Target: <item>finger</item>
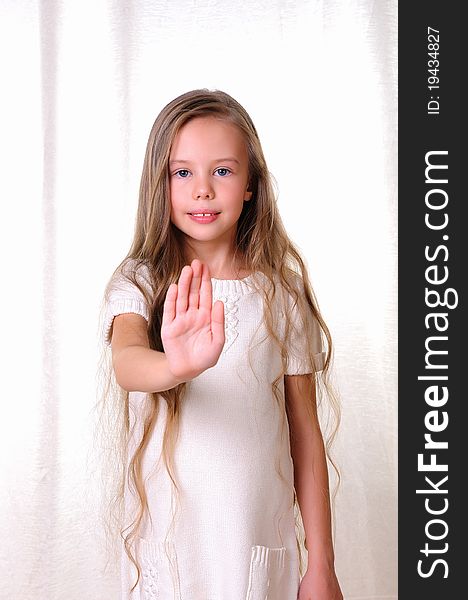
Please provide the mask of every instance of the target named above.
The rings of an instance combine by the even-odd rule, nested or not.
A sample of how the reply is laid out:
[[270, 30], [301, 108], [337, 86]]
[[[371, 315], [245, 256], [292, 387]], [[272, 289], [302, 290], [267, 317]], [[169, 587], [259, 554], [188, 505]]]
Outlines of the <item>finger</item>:
[[178, 290], [176, 304], [176, 314], [181, 314], [186, 312], [188, 305], [188, 296], [192, 274], [192, 270], [190, 266], [187, 265], [183, 267], [178, 283]]
[[204, 264], [203, 263], [203, 267], [201, 281], [199, 296], [199, 307], [207, 310], [208, 311], [212, 311], [212, 287], [209, 269], [208, 265]]
[[173, 283], [169, 286], [167, 291], [165, 301], [163, 307], [162, 326], [169, 325], [174, 320], [176, 312], [176, 308], [177, 290], [178, 292], [177, 284]]
[[188, 308], [194, 308], [198, 309], [199, 305], [199, 294], [201, 281], [202, 271], [202, 263], [197, 259], [193, 259], [191, 266], [193, 273], [189, 291], [188, 304]]
[[211, 327], [213, 342], [217, 343], [223, 346], [225, 341], [224, 314], [224, 305], [222, 301], [218, 300], [214, 304], [212, 309], [211, 318]]

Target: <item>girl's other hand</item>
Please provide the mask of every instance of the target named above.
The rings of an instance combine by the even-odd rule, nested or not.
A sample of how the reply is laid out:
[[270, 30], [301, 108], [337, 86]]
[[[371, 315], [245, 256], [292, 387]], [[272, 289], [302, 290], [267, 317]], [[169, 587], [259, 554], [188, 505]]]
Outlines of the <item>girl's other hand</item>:
[[298, 600], [343, 600], [343, 596], [334, 570], [321, 570], [316, 568], [306, 572], [301, 582], [298, 595]]
[[225, 342], [224, 323], [224, 304], [220, 301], [216, 301], [212, 306], [212, 287], [208, 266], [197, 259], [193, 259], [191, 266], [186, 265], [182, 270], [178, 283], [171, 284], [168, 289], [164, 305], [161, 332], [161, 337], [169, 368], [173, 375], [186, 381], [192, 379], [217, 363]]

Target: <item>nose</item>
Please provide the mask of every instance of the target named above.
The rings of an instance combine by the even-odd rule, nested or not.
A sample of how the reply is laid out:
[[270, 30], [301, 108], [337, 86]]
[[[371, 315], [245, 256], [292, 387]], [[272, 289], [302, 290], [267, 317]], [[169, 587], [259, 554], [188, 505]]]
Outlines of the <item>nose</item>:
[[212, 185], [207, 177], [201, 177], [194, 180], [193, 197], [195, 199], [210, 199], [214, 198], [214, 191]]

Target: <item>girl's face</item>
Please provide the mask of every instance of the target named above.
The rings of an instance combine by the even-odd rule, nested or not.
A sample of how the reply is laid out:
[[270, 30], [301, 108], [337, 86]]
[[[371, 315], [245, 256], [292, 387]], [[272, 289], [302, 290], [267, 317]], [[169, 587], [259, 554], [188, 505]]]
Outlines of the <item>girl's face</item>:
[[250, 200], [252, 194], [248, 191], [248, 157], [246, 145], [239, 129], [231, 123], [210, 116], [193, 118], [181, 128], [174, 140], [169, 159], [171, 216], [172, 223], [189, 238], [188, 242], [205, 242], [234, 245], [237, 223], [243, 208], [244, 202]]

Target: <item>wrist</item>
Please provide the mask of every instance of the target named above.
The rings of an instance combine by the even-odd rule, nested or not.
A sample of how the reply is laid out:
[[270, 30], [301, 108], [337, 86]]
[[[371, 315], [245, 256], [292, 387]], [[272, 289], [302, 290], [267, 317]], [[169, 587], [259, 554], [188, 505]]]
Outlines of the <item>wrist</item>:
[[172, 366], [167, 358], [167, 355], [165, 355], [166, 359], [166, 369], [167, 375], [170, 380], [172, 384], [171, 387], [175, 387], [183, 383], [190, 381], [200, 374], [197, 372], [192, 372], [182, 371], [179, 369]]
[[327, 571], [334, 571], [334, 567], [335, 559], [333, 550], [318, 550], [314, 552], [308, 551], [308, 563], [307, 570], [316, 569]]

